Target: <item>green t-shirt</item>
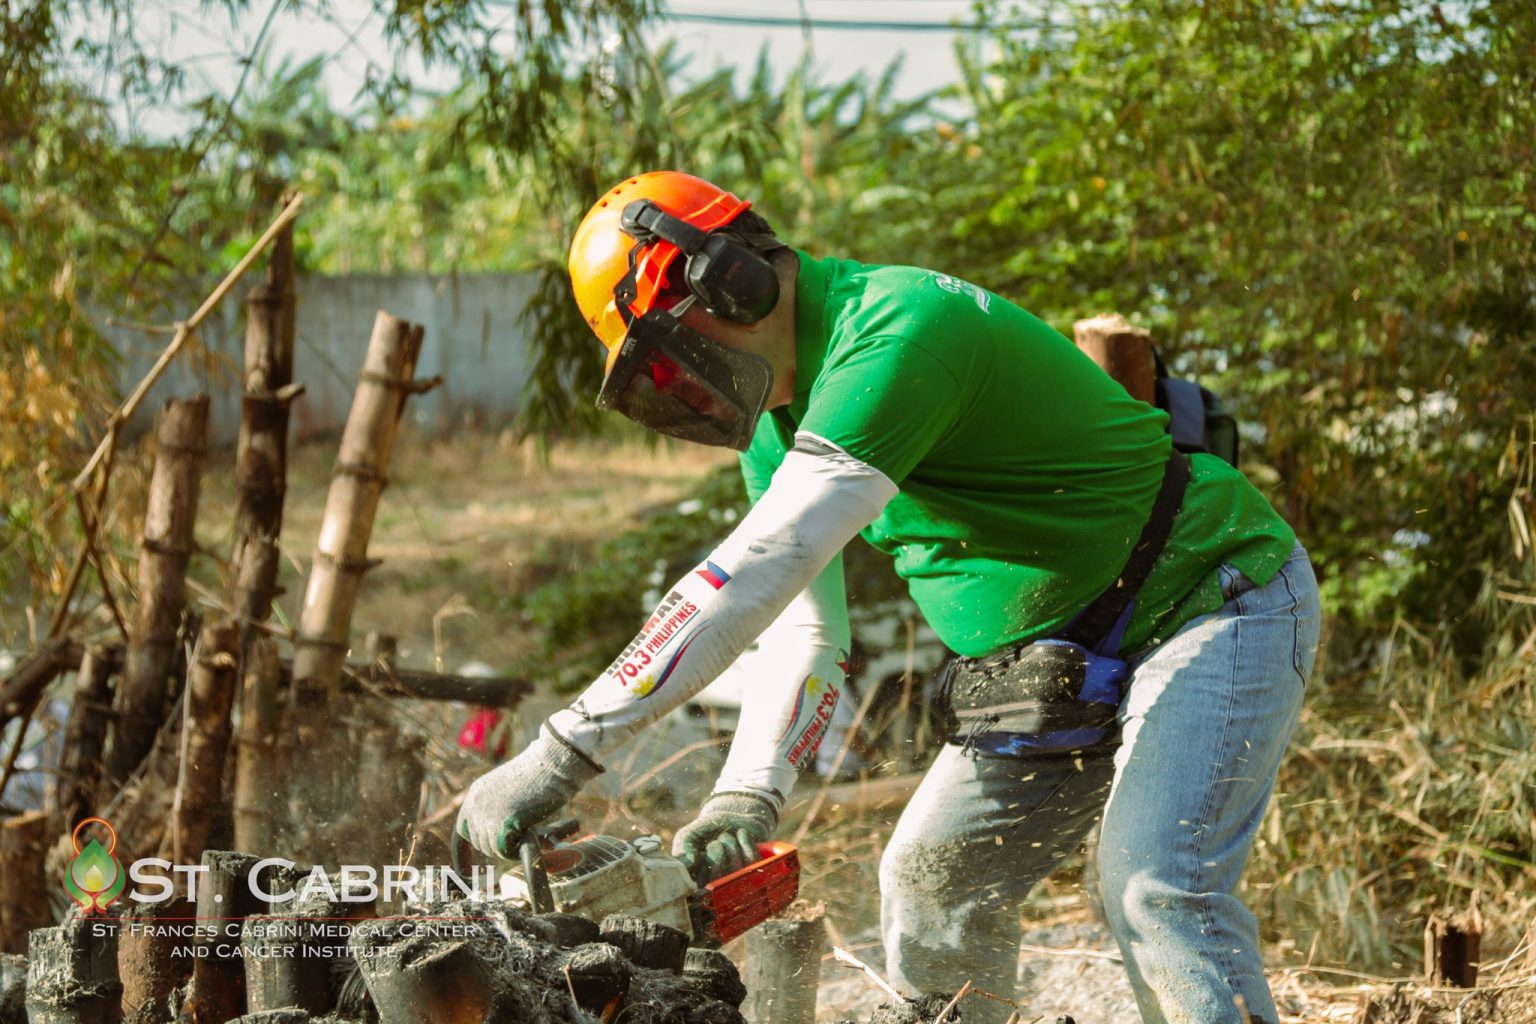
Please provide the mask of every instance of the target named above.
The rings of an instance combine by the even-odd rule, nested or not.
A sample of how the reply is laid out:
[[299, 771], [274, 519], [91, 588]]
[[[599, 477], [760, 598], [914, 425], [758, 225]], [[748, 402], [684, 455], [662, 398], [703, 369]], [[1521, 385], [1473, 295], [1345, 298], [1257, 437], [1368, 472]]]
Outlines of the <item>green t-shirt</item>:
[[[1170, 445], [1165, 413], [1133, 398], [1060, 333], [1018, 306], [971, 284], [924, 269], [812, 258], [801, 253], [798, 283], [796, 391], [792, 403], [763, 417], [741, 463], [750, 495], [760, 497], [799, 430], [824, 438], [887, 475], [900, 491], [862, 536], [889, 555], [930, 625], [952, 650], [974, 657], [1060, 630], [1116, 577], [1151, 510]], [[1215, 566], [1229, 562], [1256, 584], [1266, 584], [1294, 546], [1294, 533], [1243, 475], [1214, 456], [1195, 455], [1188, 490], [1168, 544], [1141, 592], [1121, 650], [1129, 652], [1222, 604]]]

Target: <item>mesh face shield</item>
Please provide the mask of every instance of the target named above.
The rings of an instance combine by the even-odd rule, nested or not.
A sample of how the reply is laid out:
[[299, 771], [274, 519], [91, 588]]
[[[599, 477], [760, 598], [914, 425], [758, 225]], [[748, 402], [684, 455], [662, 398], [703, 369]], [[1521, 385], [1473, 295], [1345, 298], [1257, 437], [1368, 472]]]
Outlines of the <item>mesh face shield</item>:
[[611, 370], [606, 376], [596, 402], [598, 408], [618, 411], [646, 428], [662, 434], [702, 444], [746, 450], [773, 384], [772, 371], [766, 359], [730, 349], [685, 326], [670, 313], [654, 310], [632, 321]]

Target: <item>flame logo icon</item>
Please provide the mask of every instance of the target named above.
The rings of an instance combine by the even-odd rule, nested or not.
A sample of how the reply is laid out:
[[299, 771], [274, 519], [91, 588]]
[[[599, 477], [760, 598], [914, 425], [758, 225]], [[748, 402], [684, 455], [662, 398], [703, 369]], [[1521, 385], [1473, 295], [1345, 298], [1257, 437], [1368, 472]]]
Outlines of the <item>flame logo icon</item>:
[[[123, 892], [126, 882], [121, 866], [115, 856], [117, 833], [110, 823], [98, 816], [81, 820], [71, 837], [76, 856], [65, 874], [64, 889], [87, 915], [100, 913]], [[92, 838], [82, 847], [80, 841], [81, 830], [93, 823], [99, 823], [108, 833], [109, 845], [104, 848], [99, 840]]]

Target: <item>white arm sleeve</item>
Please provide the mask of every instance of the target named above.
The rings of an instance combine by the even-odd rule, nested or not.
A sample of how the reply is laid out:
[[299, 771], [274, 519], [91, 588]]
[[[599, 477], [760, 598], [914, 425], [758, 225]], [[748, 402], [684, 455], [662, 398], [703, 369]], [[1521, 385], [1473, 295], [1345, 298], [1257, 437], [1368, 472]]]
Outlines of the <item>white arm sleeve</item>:
[[[898, 490], [882, 472], [817, 440], [817, 454], [789, 451], [762, 497], [706, 561], [675, 584], [620, 656], [568, 707], [549, 717], [549, 728], [599, 764], [624, 741], [694, 695], [734, 661], [810, 583], [855, 534], [874, 519]], [[790, 689], [801, 684], [805, 677], [785, 676], [776, 684]]]
[[836, 557], [759, 638], [758, 649], [741, 656], [734, 671], [746, 673], [739, 724], [714, 792], [756, 792], [781, 810], [802, 766], [813, 758], [826, 737], [846, 679], [850, 638], [841, 559]]

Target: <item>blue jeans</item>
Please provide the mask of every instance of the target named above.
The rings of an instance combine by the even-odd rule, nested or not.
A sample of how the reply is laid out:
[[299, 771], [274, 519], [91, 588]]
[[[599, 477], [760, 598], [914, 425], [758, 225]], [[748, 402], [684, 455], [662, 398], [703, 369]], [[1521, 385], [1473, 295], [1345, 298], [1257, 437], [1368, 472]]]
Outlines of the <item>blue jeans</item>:
[[[881, 861], [882, 931], [891, 980], [908, 991], [954, 992], [968, 979], [981, 989], [1012, 998], [1018, 966], [1021, 904], [1032, 887], [1075, 849], [1102, 814], [1099, 867], [1105, 909], [1146, 1024], [1239, 1024], [1245, 1010], [1256, 1022], [1278, 1019], [1263, 971], [1255, 918], [1234, 894], [1296, 720], [1318, 647], [1320, 615], [1316, 580], [1300, 545], [1268, 586], [1256, 587], [1228, 565], [1219, 568], [1225, 605], [1188, 623], [1169, 640], [1132, 658], [1129, 687], [1120, 708], [1121, 743], [1113, 750], [1015, 759], [977, 758], [950, 744], [939, 754], [897, 825]], [[964, 1009], [966, 1024], [989, 1024], [1007, 1017], [1006, 1005], [972, 998]]]

